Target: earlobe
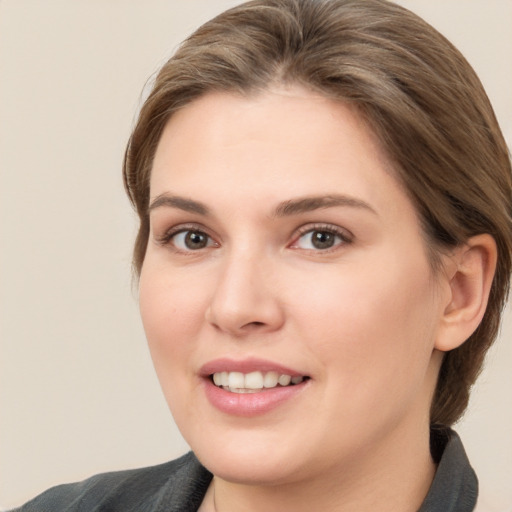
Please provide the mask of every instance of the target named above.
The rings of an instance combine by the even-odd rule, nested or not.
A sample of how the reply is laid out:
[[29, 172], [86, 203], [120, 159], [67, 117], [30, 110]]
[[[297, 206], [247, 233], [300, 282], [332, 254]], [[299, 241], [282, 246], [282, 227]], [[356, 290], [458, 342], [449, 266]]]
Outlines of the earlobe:
[[481, 321], [485, 312], [496, 267], [497, 251], [495, 240], [489, 234], [482, 234], [471, 238], [462, 246], [457, 249], [450, 259], [453, 267], [449, 280], [450, 298], [444, 310], [440, 328], [436, 342], [435, 348], [444, 352], [452, 350], [463, 344], [477, 328]]

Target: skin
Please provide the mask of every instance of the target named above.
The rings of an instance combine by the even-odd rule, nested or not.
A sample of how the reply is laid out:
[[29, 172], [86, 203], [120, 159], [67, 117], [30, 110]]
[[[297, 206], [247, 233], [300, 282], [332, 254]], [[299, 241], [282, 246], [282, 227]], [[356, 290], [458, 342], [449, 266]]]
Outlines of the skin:
[[[223, 93], [209, 93], [172, 116], [157, 147], [151, 179], [151, 201], [160, 200], [150, 212], [151, 233], [140, 279], [140, 308], [152, 357], [164, 393], [179, 428], [202, 463], [215, 475], [201, 510], [273, 510], [414, 511], [420, 507], [436, 471], [429, 453], [429, 408], [442, 357], [437, 344], [447, 349], [466, 335], [459, 330], [456, 336], [447, 335], [446, 316], [453, 306], [454, 259], [447, 259], [444, 271], [433, 276], [417, 214], [369, 129], [353, 109], [296, 87], [274, 89], [249, 98]], [[206, 397], [200, 369], [206, 362], [225, 357], [236, 359], [258, 357], [290, 367], [311, 378], [299, 394], [269, 412], [249, 418], [226, 414], [213, 407]], [[335, 194], [351, 199], [341, 204], [281, 215], [275, 212], [284, 201]], [[169, 235], [171, 229], [205, 233], [207, 245], [199, 249], [187, 247], [183, 235]], [[334, 243], [329, 249], [318, 249], [310, 241], [313, 230], [332, 233]], [[184, 206], [160, 198], [176, 196], [202, 204], [208, 211], [186, 211]]]

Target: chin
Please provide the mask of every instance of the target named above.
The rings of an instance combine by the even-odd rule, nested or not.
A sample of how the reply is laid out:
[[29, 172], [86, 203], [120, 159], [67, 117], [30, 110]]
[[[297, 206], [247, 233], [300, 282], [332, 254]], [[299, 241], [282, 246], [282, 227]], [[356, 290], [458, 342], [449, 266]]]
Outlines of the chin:
[[[223, 433], [222, 437], [214, 436], [210, 437], [203, 432], [202, 437], [198, 443], [191, 442], [191, 446], [194, 452], [203, 465], [211, 472], [222, 479], [230, 482], [256, 485], [261, 484], [273, 485], [294, 479], [300, 471], [301, 462], [297, 458], [297, 449], [293, 449], [286, 441], [286, 437], [280, 435], [278, 440], [268, 432], [244, 432], [228, 431]], [[300, 450], [301, 460], [305, 457], [304, 451]], [[213, 438], [219, 440], [212, 442]]]
[[247, 485], [271, 485], [282, 484], [296, 479], [297, 473], [286, 457], [280, 459], [276, 457], [266, 458], [265, 455], [257, 457], [251, 457], [236, 455], [225, 454], [218, 457], [212, 457], [200, 458], [201, 461], [208, 470], [218, 477], [228, 482]]

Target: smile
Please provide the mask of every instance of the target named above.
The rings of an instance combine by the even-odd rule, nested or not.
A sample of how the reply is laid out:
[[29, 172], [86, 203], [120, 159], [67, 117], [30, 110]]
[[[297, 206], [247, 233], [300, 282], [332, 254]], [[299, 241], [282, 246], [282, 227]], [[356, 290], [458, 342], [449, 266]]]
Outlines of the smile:
[[308, 377], [300, 376], [293, 376], [286, 374], [281, 374], [275, 371], [262, 372], [260, 371], [254, 371], [249, 373], [221, 371], [223, 372], [216, 372], [211, 375], [214, 385], [232, 393], [255, 393], [260, 392], [266, 389], [270, 389], [278, 387], [284, 387], [299, 384], [304, 381]]
[[297, 368], [288, 367], [274, 361], [250, 357], [241, 360], [236, 360], [229, 358], [222, 358], [213, 360], [200, 367], [199, 374], [203, 384], [203, 388], [206, 398], [214, 408], [223, 413], [231, 416], [246, 417], [252, 417], [268, 413], [277, 408], [297, 400], [310, 388], [313, 380], [312, 376]]

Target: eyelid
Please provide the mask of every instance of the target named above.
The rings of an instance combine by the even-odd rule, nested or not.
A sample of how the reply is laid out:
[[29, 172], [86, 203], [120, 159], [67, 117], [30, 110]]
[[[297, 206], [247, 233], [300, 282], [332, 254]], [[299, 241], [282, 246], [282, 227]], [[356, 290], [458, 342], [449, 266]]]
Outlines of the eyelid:
[[316, 231], [324, 231], [329, 232], [339, 237], [344, 242], [326, 250], [318, 249], [312, 252], [325, 253], [337, 250], [341, 246], [352, 243], [354, 239], [354, 235], [347, 229], [333, 224], [323, 223], [313, 223], [304, 225], [298, 228], [294, 234], [291, 242], [288, 247], [308, 251], [308, 249], [303, 249], [296, 247], [296, 245], [299, 239], [306, 234]]
[[[183, 223], [171, 227], [171, 228], [164, 230], [162, 234], [156, 235], [153, 236], [154, 240], [160, 245], [164, 246], [168, 245], [172, 245], [171, 241], [173, 237], [180, 233], [188, 231], [194, 231], [203, 233], [207, 236], [214, 242], [215, 246], [219, 246], [220, 245], [216, 238], [211, 234], [210, 230], [201, 224], [195, 223]], [[174, 246], [173, 245], [173, 249], [179, 252], [198, 252], [201, 250], [193, 251], [183, 251]]]

